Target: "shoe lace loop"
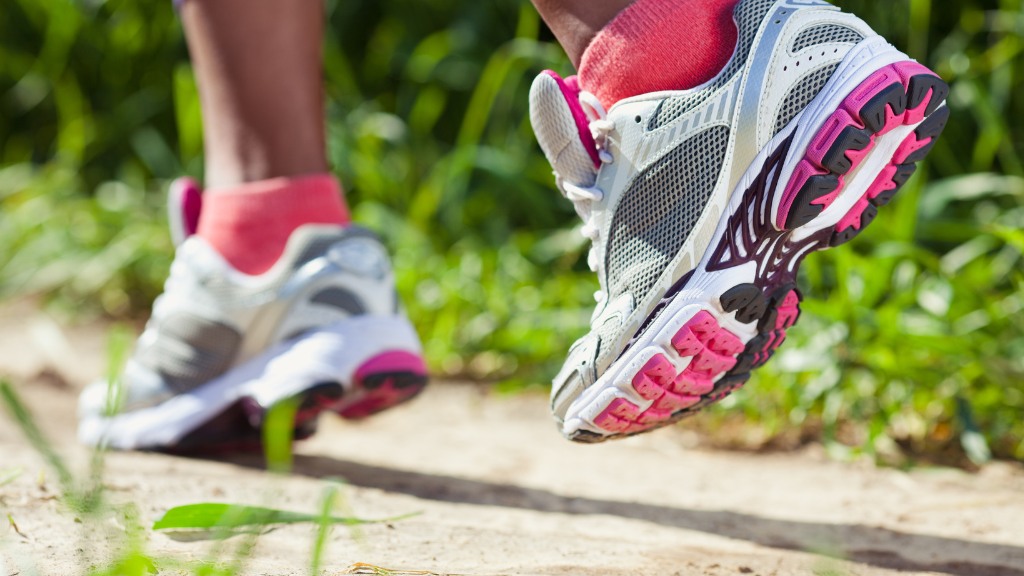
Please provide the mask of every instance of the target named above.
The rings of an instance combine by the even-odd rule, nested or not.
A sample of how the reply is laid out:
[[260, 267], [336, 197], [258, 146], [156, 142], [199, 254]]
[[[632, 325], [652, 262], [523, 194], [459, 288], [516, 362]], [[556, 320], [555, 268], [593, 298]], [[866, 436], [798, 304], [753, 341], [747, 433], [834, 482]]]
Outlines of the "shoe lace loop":
[[596, 96], [586, 91], [580, 91], [579, 100], [584, 112], [590, 121], [589, 129], [598, 149], [598, 154], [602, 163], [607, 164], [614, 162], [614, 158], [607, 150], [607, 141], [610, 135], [615, 129], [614, 123], [607, 119], [607, 112]]

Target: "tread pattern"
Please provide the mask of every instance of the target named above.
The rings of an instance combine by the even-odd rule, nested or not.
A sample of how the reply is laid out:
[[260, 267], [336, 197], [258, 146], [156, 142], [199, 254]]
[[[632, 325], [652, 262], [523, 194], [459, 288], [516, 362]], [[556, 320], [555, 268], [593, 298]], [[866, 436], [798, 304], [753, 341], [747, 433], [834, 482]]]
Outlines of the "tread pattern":
[[[621, 434], [633, 434], [663, 425], [688, 408], [700, 402], [703, 396], [713, 392], [717, 378], [734, 367], [737, 355], [745, 348], [740, 338], [720, 326], [714, 315], [707, 311], [701, 311], [692, 318], [672, 337], [671, 344], [674, 354], [655, 353], [632, 378], [630, 385], [637, 395], [647, 401], [641, 404], [622, 398], [616, 398], [594, 420], [597, 425], [606, 430]], [[577, 440], [585, 441], [581, 436]]]
[[[745, 345], [739, 337], [722, 327], [712, 312], [705, 310], [697, 313], [673, 336], [671, 347], [680, 359], [673, 361], [673, 355], [660, 352], [653, 355], [632, 378], [629, 386], [647, 402], [639, 403], [620, 397], [616, 398], [594, 419], [594, 423], [611, 434], [604, 435], [581, 429], [569, 437], [572, 441], [584, 443], [596, 443], [615, 438], [633, 435], [672, 424], [724, 398], [741, 387], [749, 380], [751, 370], [764, 365], [786, 339], [786, 331], [798, 321], [800, 296], [794, 285], [781, 286], [766, 298], [760, 290], [753, 296], [749, 285], [739, 285], [726, 292], [719, 300], [735, 303], [746, 301], [746, 305], [756, 302], [763, 302], [760, 315], [750, 321], [758, 323], [758, 335]], [[678, 370], [680, 363], [685, 363], [685, 368]]]
[[[289, 400], [297, 403], [293, 436], [294, 440], [303, 440], [315, 434], [320, 413], [333, 411], [346, 418], [361, 419], [410, 400], [423, 390], [430, 379], [424, 370], [399, 370], [358, 374], [352, 390], [347, 390], [340, 382], [324, 382], [313, 385]], [[271, 407], [263, 406], [250, 397], [243, 397], [172, 445], [164, 446], [158, 451], [180, 455], [203, 456], [239, 453], [263, 453], [263, 424]]]
[[419, 394], [425, 387], [429, 379], [425, 373], [404, 371], [400, 372], [377, 373], [361, 379], [361, 385], [366, 395], [354, 404], [336, 409], [339, 415], [348, 419], [362, 419], [410, 400]]
[[944, 81], [926, 68], [914, 62], [901, 62], [883, 68], [862, 83], [825, 122], [796, 169], [783, 197], [779, 229], [791, 230], [806, 224], [823, 212], [838, 196], [845, 184], [845, 176], [858, 167], [874, 146], [878, 138], [898, 127], [924, 121], [894, 157], [892, 165], [883, 170], [865, 198], [855, 208], [856, 213], [843, 219], [829, 242], [833, 246], [846, 242], [861, 231], [876, 215], [878, 207], [886, 204], [914, 171], [913, 164], [923, 159], [942, 130], [948, 117], [948, 108], [939, 109], [948, 94], [948, 87]]

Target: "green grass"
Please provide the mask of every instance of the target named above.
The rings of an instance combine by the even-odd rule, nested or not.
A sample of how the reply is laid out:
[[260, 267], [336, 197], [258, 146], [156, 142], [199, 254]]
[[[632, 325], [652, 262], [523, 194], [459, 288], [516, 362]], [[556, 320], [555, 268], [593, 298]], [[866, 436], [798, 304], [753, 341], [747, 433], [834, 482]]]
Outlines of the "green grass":
[[[770, 440], [795, 434], [824, 440], [833, 452], [900, 464], [922, 459], [970, 465], [989, 456], [1024, 460], [1024, 232], [1024, 98], [1023, 17], [1019, 2], [1007, 0], [895, 1], [839, 1], [950, 82], [951, 122], [934, 152], [893, 204], [849, 247], [810, 257], [802, 272], [805, 315], [778, 357], [740, 393], [700, 420], [699, 426], [725, 435], [740, 417]], [[572, 341], [586, 330], [596, 282], [586, 269], [574, 212], [558, 194], [529, 128], [526, 99], [529, 82], [544, 67], [569, 72], [569, 65], [526, 1], [461, 2], [394, 0], [386, 3], [328, 1], [330, 25], [324, 55], [329, 98], [329, 159], [345, 184], [357, 219], [382, 232], [393, 250], [400, 291], [423, 337], [430, 365], [436, 374], [501, 382], [504, 389], [547, 385]], [[167, 3], [10, 0], [0, 29], [0, 295], [43, 294], [54, 309], [124, 318], [142, 316], [159, 291], [172, 255], [160, 209], [167, 180], [183, 173], [202, 176], [201, 125], [194, 86], [177, 23]]]
[[[354, 527], [365, 524], [393, 523], [417, 515], [411, 514], [372, 520], [333, 514], [342, 505], [341, 484], [324, 482], [319, 512], [304, 513], [267, 507], [214, 502], [184, 504], [168, 509], [147, 529], [134, 503], [117, 502], [106, 493], [104, 481], [105, 449], [97, 448], [86, 472], [76, 473], [38, 427], [33, 416], [8, 382], [0, 380], [0, 406], [18, 426], [26, 439], [60, 480], [59, 498], [67, 517], [80, 525], [79, 549], [83, 559], [81, 574], [88, 576], [139, 576], [172, 570], [198, 576], [232, 576], [246, 573], [245, 566], [255, 553], [255, 546], [260, 536], [272, 528], [283, 525], [308, 524], [316, 528], [310, 537], [309, 574], [319, 576], [331, 528], [336, 525]], [[266, 429], [268, 442], [265, 455], [270, 472], [287, 472], [291, 461], [292, 429], [295, 407], [286, 405], [280, 410], [271, 410]], [[183, 533], [213, 541], [209, 556], [203, 560], [151, 553], [146, 550], [149, 535], [157, 531]], [[0, 471], [0, 486], [15, 481], [23, 472], [18, 469]], [[14, 518], [7, 513], [8, 523], [16, 534], [22, 535]], [[273, 425], [287, 418], [288, 426]], [[109, 543], [114, 551], [102, 551]]]

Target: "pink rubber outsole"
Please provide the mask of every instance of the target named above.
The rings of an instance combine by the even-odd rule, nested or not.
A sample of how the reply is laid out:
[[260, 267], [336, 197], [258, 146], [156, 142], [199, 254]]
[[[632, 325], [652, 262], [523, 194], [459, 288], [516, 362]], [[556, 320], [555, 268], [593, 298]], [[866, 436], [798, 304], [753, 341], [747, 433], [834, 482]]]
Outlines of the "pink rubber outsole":
[[624, 398], [617, 398], [593, 421], [607, 431], [627, 434], [644, 430], [670, 419], [679, 411], [697, 404], [703, 395], [710, 393], [714, 387], [714, 380], [732, 368], [737, 362], [735, 356], [744, 350], [744, 344], [736, 335], [721, 327], [715, 317], [708, 311], [701, 311], [685, 324], [672, 338], [672, 347], [679, 356], [691, 359], [685, 369], [679, 370], [664, 353], [655, 354], [632, 378], [631, 387], [643, 398], [653, 402], [646, 410]]
[[[830, 171], [824, 165], [826, 155], [846, 128], [853, 127], [863, 130], [866, 124], [861, 118], [861, 112], [866, 105], [897, 82], [909, 91], [912, 77], [923, 75], [934, 76], [933, 72], [919, 63], [906, 61], [886, 66], [873, 74], [849, 94], [838, 108], [824, 123], [808, 147], [803, 160], [799, 162], [782, 196], [777, 224], [780, 229], [786, 229], [791, 208], [800, 191], [812, 177], [830, 175]], [[880, 129], [870, 136], [870, 142], [861, 150], [848, 149], [844, 153], [850, 163], [849, 173], [855, 171], [872, 149], [878, 139], [898, 127], [918, 124], [924, 120], [933, 95], [929, 93], [917, 106], [895, 113], [890, 106], [885, 109], [885, 120]], [[928, 144], [931, 138], [921, 142], [912, 134], [901, 147], [894, 160], [883, 172], [853, 210], [844, 217], [837, 228], [841, 230], [853, 226], [859, 227], [860, 218], [868, 203], [868, 198], [874, 198], [884, 190], [893, 188], [892, 179], [897, 165], [902, 164], [911, 152]], [[826, 208], [838, 197], [845, 185], [845, 175], [838, 175], [839, 184], [833, 192], [819, 197], [810, 203]], [[887, 170], [890, 177], [884, 177]]]
[[343, 417], [353, 419], [363, 418], [406, 401], [419, 393], [425, 385], [428, 377], [426, 366], [421, 356], [403, 351], [390, 351], [371, 358], [356, 370], [354, 383], [357, 393], [363, 393], [356, 402], [351, 404], [342, 403], [336, 410]]
[[594, 420], [594, 424], [609, 433], [629, 435], [656, 428], [678, 420], [688, 409], [693, 409], [703, 402], [717, 400], [743, 385], [749, 375], [745, 373], [732, 379], [724, 386], [724, 378], [742, 362], [745, 366], [755, 367], [764, 363], [785, 340], [786, 330], [795, 324], [799, 315], [799, 294], [793, 289], [784, 294], [774, 306], [773, 323], [765, 328], [761, 336], [747, 345], [735, 334], [721, 326], [714, 313], [704, 309], [693, 316], [671, 339], [672, 350], [686, 366], [680, 370], [670, 357], [672, 352], [657, 352], [635, 373], [629, 384], [637, 395], [651, 403], [645, 408], [625, 398], [616, 398]]

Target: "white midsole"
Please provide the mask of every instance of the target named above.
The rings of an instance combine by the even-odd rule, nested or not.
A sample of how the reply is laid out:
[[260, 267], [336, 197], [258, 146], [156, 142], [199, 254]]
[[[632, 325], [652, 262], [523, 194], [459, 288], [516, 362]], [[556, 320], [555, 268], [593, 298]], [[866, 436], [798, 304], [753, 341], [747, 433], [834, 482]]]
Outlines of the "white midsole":
[[96, 382], [85, 389], [80, 400], [79, 440], [87, 445], [103, 445], [119, 449], [159, 448], [172, 445], [243, 397], [253, 398], [260, 406], [270, 407], [315, 385], [326, 382], [337, 382], [346, 388], [351, 386], [355, 372], [364, 362], [384, 352], [399, 351], [421, 354], [421, 347], [415, 331], [406, 318], [395, 316], [361, 316], [348, 319], [276, 345], [260, 355], [234, 368], [220, 377], [190, 391], [173, 397], [158, 405], [108, 417], [103, 412], [108, 386], [106, 382]]

